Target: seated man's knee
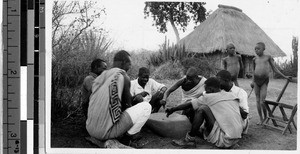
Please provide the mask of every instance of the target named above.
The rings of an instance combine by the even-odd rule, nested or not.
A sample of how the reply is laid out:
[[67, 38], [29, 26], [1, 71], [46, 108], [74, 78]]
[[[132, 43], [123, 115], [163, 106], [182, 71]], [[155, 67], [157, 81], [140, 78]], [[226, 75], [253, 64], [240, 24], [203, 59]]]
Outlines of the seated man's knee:
[[152, 110], [152, 106], [147, 102], [141, 102], [143, 103], [138, 103], [142, 106], [141, 110], [143, 110], [145, 114], [149, 114], [150, 115]]
[[200, 113], [204, 112], [202, 113], [209, 111], [210, 110], [208, 106], [206, 105], [201, 105], [197, 110], [197, 112], [202, 112]]

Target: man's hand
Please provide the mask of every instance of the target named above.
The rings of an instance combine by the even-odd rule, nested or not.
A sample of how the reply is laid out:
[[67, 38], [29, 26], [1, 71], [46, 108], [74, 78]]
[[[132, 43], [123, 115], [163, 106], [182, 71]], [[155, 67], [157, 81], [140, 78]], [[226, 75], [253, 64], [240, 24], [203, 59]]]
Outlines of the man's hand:
[[164, 94], [164, 91], [160, 90], [159, 92], [158, 90], [158, 98], [162, 98]]
[[143, 102], [143, 96], [140, 94], [139, 94], [135, 96], [133, 100], [134, 103], [136, 104], [142, 102]]
[[250, 84], [251, 88], [255, 87], [254, 86], [254, 83], [253, 82]]
[[147, 97], [145, 96], [149, 95], [149, 93], [145, 91], [141, 92], [140, 94], [137, 94], [142, 96], [143, 97]]
[[170, 117], [168, 116], [170, 115], [174, 112], [173, 109], [174, 108], [168, 108], [164, 111], [167, 113], [166, 117]]
[[290, 80], [288, 81], [293, 81], [293, 77], [291, 76], [286, 76], [286, 79]]
[[162, 99], [161, 101], [160, 99], [160, 103], [163, 107], [165, 110], [166, 101]]

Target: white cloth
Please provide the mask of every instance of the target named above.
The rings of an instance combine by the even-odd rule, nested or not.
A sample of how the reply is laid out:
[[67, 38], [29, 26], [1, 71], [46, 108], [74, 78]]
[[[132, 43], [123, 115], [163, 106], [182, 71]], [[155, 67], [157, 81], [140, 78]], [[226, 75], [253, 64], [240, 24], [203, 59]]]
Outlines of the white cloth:
[[133, 124], [133, 125], [127, 132], [132, 135], [138, 133], [144, 125], [149, 118], [151, 113], [152, 108], [150, 104], [147, 102], [141, 102], [125, 110], [128, 113], [132, 120]]
[[[233, 86], [230, 91], [234, 93], [239, 99], [240, 101], [239, 100], [239, 105], [245, 112], [249, 113], [248, 98], [246, 91], [241, 88], [234, 85]], [[249, 117], [247, 117], [247, 118], [242, 121], [244, 121], [243, 126], [243, 134], [247, 134], [249, 127]]]
[[193, 108], [196, 109], [203, 104], [207, 105], [211, 110], [216, 120], [214, 128], [210, 133], [211, 134], [207, 137], [208, 141], [214, 144], [219, 147], [229, 147], [236, 143], [239, 138], [240, 140], [243, 129], [243, 121], [241, 117], [239, 107], [238, 100], [237, 96], [230, 92], [220, 91], [222, 92], [214, 93], [207, 93], [205, 94], [201, 97], [197, 99], [193, 99], [191, 103], [192, 103]]
[[186, 91], [182, 89], [182, 99], [181, 104], [186, 102], [188, 100], [194, 99], [200, 97], [205, 90], [204, 87], [204, 83], [207, 79], [205, 77], [199, 76], [201, 79], [197, 85], [191, 89], [187, 91]]
[[234, 85], [233, 86], [230, 91], [234, 93], [239, 99], [240, 101], [239, 100], [239, 105], [245, 112], [249, 113], [248, 98], [246, 91], [241, 88]]
[[134, 96], [140, 93], [145, 91], [149, 93], [149, 95], [145, 96], [143, 99], [143, 101], [150, 102], [151, 99], [153, 95], [163, 87], [166, 85], [157, 82], [153, 79], [149, 78], [148, 82], [146, 83], [145, 88], [141, 87], [138, 82], [138, 79], [133, 80], [131, 81], [131, 85], [130, 92], [132, 96]]
[[92, 88], [92, 93], [90, 97], [89, 105], [88, 110], [88, 115], [86, 123], [86, 128], [90, 135], [99, 139], [103, 139], [109, 131], [119, 119], [122, 113], [121, 110], [121, 106], [122, 96], [124, 84], [124, 77], [125, 71], [118, 68], [114, 68], [105, 71], [95, 79]]

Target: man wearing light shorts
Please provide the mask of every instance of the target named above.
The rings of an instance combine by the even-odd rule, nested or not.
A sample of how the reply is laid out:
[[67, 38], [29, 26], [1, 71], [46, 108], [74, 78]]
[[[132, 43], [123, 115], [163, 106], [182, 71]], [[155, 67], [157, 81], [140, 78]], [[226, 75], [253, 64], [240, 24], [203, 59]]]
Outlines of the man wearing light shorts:
[[129, 147], [132, 142], [132, 137], [139, 132], [145, 123], [148, 119], [151, 113], [151, 105], [147, 102], [141, 102], [133, 106], [132, 105], [132, 97], [130, 93], [130, 80], [126, 72], [128, 71], [131, 65], [131, 58], [129, 53], [123, 50], [117, 52], [114, 57], [113, 68], [105, 71], [99, 76], [95, 79], [93, 85], [88, 110], [88, 115], [86, 123], [86, 128], [89, 134], [93, 137], [100, 140], [104, 141], [110, 139], [116, 139], [122, 137], [125, 142], [121, 142]]

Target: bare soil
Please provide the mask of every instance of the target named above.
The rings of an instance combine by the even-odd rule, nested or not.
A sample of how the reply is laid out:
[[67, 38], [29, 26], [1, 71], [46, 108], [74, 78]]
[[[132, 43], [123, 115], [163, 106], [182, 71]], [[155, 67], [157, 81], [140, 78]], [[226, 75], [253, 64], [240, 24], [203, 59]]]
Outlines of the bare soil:
[[[248, 99], [250, 110], [250, 126], [247, 134], [242, 138], [234, 149], [261, 150], [287, 150], [292, 151], [297, 150], [297, 131], [293, 126], [292, 133], [288, 131], [283, 135], [277, 130], [259, 125], [255, 125], [259, 121], [256, 106], [254, 90]], [[76, 116], [70, 117], [66, 120], [55, 123], [52, 124], [51, 131], [51, 147], [53, 148], [57, 147], [62, 148], [99, 148], [85, 140], [85, 137], [89, 135], [84, 128], [84, 117], [81, 115], [74, 115]], [[159, 136], [154, 133], [148, 128], [144, 127], [141, 132], [143, 138], [138, 142], [147, 143], [143, 148], [148, 149], [180, 149], [171, 144], [172, 138], [167, 138]], [[271, 79], [268, 88], [267, 100], [273, 100], [275, 101], [285, 83], [285, 80], [279, 79]], [[280, 102], [282, 102], [293, 105], [297, 103], [297, 83], [290, 83]], [[177, 89], [174, 93], [170, 95], [167, 107], [176, 105], [181, 100], [181, 89]], [[197, 149], [217, 149], [215, 146], [197, 137]], [[239, 79], [238, 81], [241, 87], [249, 94], [251, 90], [250, 85], [251, 79]], [[158, 82], [164, 83], [168, 87], [176, 81], [172, 80], [161, 80]], [[281, 116], [280, 112], [276, 111], [277, 115]], [[294, 119], [297, 124], [297, 114]], [[161, 108], [160, 112], [164, 112]], [[289, 116], [291, 112], [287, 112]]]

